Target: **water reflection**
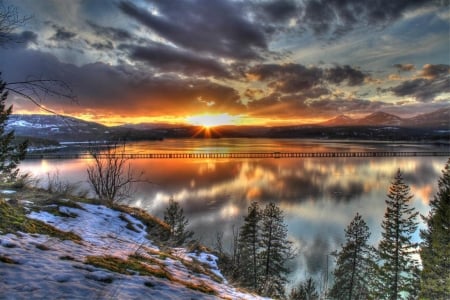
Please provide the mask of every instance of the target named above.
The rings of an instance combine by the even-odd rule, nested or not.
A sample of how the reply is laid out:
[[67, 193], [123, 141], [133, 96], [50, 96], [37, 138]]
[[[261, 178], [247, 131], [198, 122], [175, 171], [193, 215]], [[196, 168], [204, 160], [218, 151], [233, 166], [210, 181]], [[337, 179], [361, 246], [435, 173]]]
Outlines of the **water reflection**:
[[[153, 214], [161, 217], [170, 197], [180, 202], [190, 221], [190, 228], [203, 243], [213, 244], [216, 232], [223, 232], [225, 241], [232, 239], [232, 227], [240, 225], [251, 201], [257, 200], [263, 205], [274, 200], [284, 210], [290, 238], [299, 250], [300, 254], [294, 263], [295, 271], [292, 280], [307, 274], [318, 275], [326, 268], [326, 254], [336, 249], [343, 241], [345, 228], [358, 211], [372, 230], [371, 242], [376, 243], [380, 238], [380, 223], [384, 213], [386, 192], [397, 169], [401, 169], [414, 195], [414, 206], [423, 214], [427, 213], [429, 199], [436, 193], [437, 181], [446, 162], [447, 157], [393, 157], [389, 158], [326, 158], [280, 159], [173, 159], [135, 160], [129, 161], [136, 170], [144, 170], [146, 178], [153, 183], [140, 185], [130, 204], [147, 210]], [[184, 144], [174, 141], [167, 141], [167, 152], [182, 151], [213, 151], [227, 149], [238, 152], [245, 148], [254, 151], [267, 151], [271, 149], [289, 149], [293, 151], [330, 151], [343, 150], [360, 151], [366, 149], [382, 151], [395, 146], [372, 143], [309, 143], [302, 144], [298, 141], [263, 141], [259, 144], [253, 140], [234, 140], [232, 147], [230, 140], [220, 141], [188, 141]], [[21, 168], [41, 176], [54, 170], [59, 170], [61, 179], [85, 183], [88, 160], [26, 161]], [[141, 143], [131, 146], [131, 150], [137, 152], [148, 151], [149, 147], [155, 151], [163, 151], [164, 142], [152, 144]], [[395, 145], [398, 149], [430, 147], [428, 145]]]

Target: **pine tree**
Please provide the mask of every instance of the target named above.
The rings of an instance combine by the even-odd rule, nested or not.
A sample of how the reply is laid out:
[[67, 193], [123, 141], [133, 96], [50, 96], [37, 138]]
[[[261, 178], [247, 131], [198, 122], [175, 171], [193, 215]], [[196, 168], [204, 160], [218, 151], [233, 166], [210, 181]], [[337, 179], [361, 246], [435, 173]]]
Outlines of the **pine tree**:
[[261, 238], [261, 242], [260, 263], [261, 263], [259, 279], [259, 291], [262, 295], [277, 298], [284, 298], [284, 286], [287, 281], [286, 275], [289, 271], [285, 263], [293, 257], [292, 243], [287, 238], [287, 227], [284, 221], [282, 210], [273, 203], [269, 203], [265, 208], [262, 215]]
[[337, 259], [337, 264], [334, 273], [335, 282], [330, 291], [330, 295], [332, 299], [365, 299], [370, 295], [371, 279], [368, 275], [374, 273], [375, 264], [374, 257], [375, 249], [368, 244], [368, 240], [370, 236], [369, 228], [358, 212], [345, 231], [346, 242], [340, 251], [334, 254]]
[[413, 197], [410, 193], [410, 188], [404, 182], [399, 169], [390, 187], [386, 202], [387, 207], [382, 224], [382, 239], [379, 244], [379, 253], [381, 261], [380, 274], [380, 279], [382, 284], [379, 296], [384, 299], [403, 299], [404, 296], [413, 297], [417, 295], [418, 287], [418, 263], [412, 256], [416, 251], [417, 244], [412, 242], [412, 235], [417, 229], [417, 223], [416, 218], [418, 214], [415, 210], [409, 203]]
[[421, 245], [421, 256], [423, 269], [421, 273], [421, 290], [420, 295], [425, 299], [450, 299], [450, 158], [443, 171], [438, 183], [439, 189], [436, 195], [430, 202], [430, 212], [428, 216], [424, 217], [427, 227], [427, 229], [421, 231], [421, 237], [423, 241]]
[[315, 283], [311, 277], [309, 277], [306, 281], [302, 282], [300, 282], [297, 286], [292, 289], [290, 294], [289, 295], [289, 299], [292, 300], [315, 300], [319, 299], [319, 295]]
[[19, 171], [17, 167], [21, 160], [25, 157], [27, 145], [27, 142], [15, 146], [13, 142], [14, 138], [14, 131], [5, 132], [6, 130], [7, 121], [12, 112], [12, 106], [6, 107], [5, 102], [7, 98], [8, 94], [5, 90], [6, 84], [0, 80], [0, 181], [3, 182], [14, 181], [16, 178]]
[[257, 283], [258, 273], [258, 255], [260, 239], [260, 232], [261, 212], [258, 204], [256, 201], [251, 203], [250, 207], [248, 209], [248, 213], [244, 220], [244, 224], [240, 227], [239, 241], [238, 245], [241, 258], [239, 265], [240, 274], [239, 275], [239, 280], [242, 286], [250, 289], [256, 291], [258, 287]]
[[170, 227], [170, 239], [176, 246], [181, 245], [185, 243], [188, 239], [192, 237], [193, 232], [185, 230], [188, 224], [188, 221], [184, 215], [183, 209], [181, 207], [178, 202], [174, 201], [174, 199], [170, 197], [169, 205], [166, 209], [164, 216], [164, 220]]

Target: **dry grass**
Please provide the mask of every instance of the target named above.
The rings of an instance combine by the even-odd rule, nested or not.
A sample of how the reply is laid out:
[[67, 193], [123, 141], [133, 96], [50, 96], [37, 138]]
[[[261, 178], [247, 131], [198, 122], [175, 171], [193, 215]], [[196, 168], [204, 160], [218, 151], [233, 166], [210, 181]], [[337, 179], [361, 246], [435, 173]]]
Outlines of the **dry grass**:
[[168, 224], [157, 218], [151, 215], [145, 211], [141, 209], [133, 207], [129, 207], [124, 205], [112, 204], [112, 209], [131, 215], [141, 221], [147, 228], [147, 232], [150, 237], [154, 238], [158, 241], [163, 241], [167, 240], [170, 234], [170, 228]]
[[138, 274], [142, 276], [153, 276], [161, 278], [166, 278], [170, 279], [170, 274], [168, 273], [158, 265], [154, 267], [140, 259], [138, 259], [135, 257], [131, 256], [126, 260], [117, 257], [111, 256], [88, 256], [85, 263], [114, 272], [127, 275], [133, 275]]
[[41, 221], [37, 220], [30, 219], [26, 217], [24, 209], [21, 207], [13, 206], [9, 204], [5, 201], [0, 199], [0, 232], [4, 234], [9, 233], [17, 233], [18, 231], [22, 232], [31, 233], [44, 234], [52, 236], [64, 240], [81, 241], [81, 238], [73, 232], [65, 232], [58, 229]]

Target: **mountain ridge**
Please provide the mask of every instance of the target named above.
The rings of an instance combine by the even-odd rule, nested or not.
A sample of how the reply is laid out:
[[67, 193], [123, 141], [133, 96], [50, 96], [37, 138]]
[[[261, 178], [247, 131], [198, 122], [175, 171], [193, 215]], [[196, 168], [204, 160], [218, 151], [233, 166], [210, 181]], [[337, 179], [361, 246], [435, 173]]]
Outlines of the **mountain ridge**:
[[389, 139], [396, 138], [409, 139], [411, 135], [416, 139], [447, 139], [450, 132], [450, 107], [441, 109], [428, 113], [424, 113], [408, 118], [402, 118], [395, 115], [381, 111], [377, 111], [360, 118], [353, 118], [345, 115], [341, 115], [321, 123], [283, 126], [258, 126], [228, 125], [218, 126], [206, 131], [202, 126], [195, 125], [171, 124], [164, 125], [160, 123], [126, 124], [120, 126], [108, 127], [104, 125], [75, 118], [55, 115], [11, 115], [8, 121], [6, 130], [14, 130], [17, 136], [30, 136], [38, 138], [51, 139], [61, 142], [102, 141], [125, 139], [130, 141], [143, 140], [160, 140], [166, 138], [219, 138], [223, 137], [250, 138], [260, 137], [277, 138], [338, 138], [353, 139], [357, 138], [368, 139]]

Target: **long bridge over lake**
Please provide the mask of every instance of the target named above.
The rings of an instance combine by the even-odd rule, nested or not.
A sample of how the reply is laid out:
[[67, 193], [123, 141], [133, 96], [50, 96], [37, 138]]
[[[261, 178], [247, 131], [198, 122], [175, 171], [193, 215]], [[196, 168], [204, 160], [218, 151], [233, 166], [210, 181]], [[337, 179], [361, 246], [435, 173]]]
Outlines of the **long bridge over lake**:
[[[359, 157], [414, 157], [437, 156], [445, 156], [450, 157], [450, 151], [375, 151], [353, 152], [347, 152], [219, 152], [167, 153], [127, 153], [109, 154], [105, 153], [95, 154], [100, 158], [112, 158], [135, 159], [233, 159], [256, 158], [322, 158]], [[94, 157], [89, 153], [34, 153], [32, 152], [27, 154], [26, 159], [90, 159]]]

